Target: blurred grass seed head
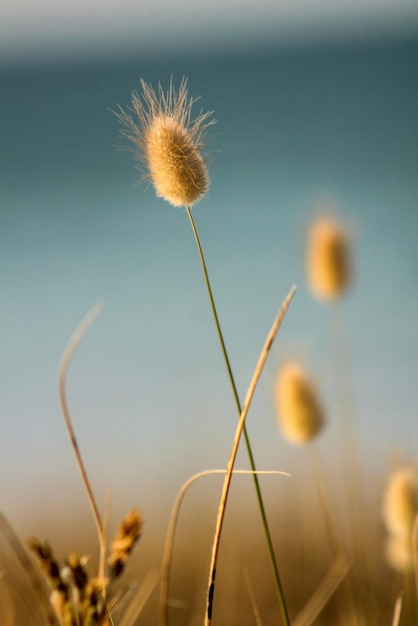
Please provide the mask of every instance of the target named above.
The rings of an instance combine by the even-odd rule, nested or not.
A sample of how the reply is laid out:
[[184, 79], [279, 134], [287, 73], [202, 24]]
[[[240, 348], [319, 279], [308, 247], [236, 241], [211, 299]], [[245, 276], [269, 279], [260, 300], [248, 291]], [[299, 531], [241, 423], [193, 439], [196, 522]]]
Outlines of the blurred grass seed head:
[[289, 442], [296, 444], [304, 444], [314, 439], [323, 428], [325, 421], [323, 412], [316, 389], [303, 369], [294, 362], [286, 362], [279, 370], [276, 381], [275, 390], [275, 396], [278, 421], [284, 436]]
[[352, 267], [349, 237], [345, 229], [338, 223], [334, 217], [319, 217], [312, 225], [308, 237], [307, 262], [307, 277], [309, 286], [314, 296], [320, 300], [328, 301], [337, 299], [346, 291], [352, 280]]

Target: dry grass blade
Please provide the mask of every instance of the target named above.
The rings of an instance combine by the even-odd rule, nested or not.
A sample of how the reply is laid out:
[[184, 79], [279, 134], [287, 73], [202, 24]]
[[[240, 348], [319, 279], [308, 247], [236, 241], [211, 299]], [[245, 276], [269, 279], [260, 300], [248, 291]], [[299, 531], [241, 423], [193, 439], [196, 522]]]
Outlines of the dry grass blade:
[[245, 398], [244, 404], [238, 424], [228, 465], [227, 472], [224, 482], [218, 513], [214, 538], [207, 593], [207, 604], [205, 618], [205, 625], [210, 626], [212, 615], [216, 568], [218, 555], [220, 538], [225, 512], [226, 505], [235, 461], [241, 436], [244, 428], [245, 422], [252, 400], [256, 387], [278, 331], [295, 293], [297, 287], [293, 286], [288, 295], [284, 301], [268, 335], [266, 342], [262, 350]]
[[[226, 475], [227, 469], [213, 469], [200, 472], [189, 478], [183, 485], [178, 493], [172, 509], [166, 539], [163, 558], [160, 594], [160, 622], [161, 626], [166, 626], [168, 623], [169, 597], [170, 568], [172, 560], [172, 554], [176, 529], [181, 506], [187, 491], [198, 480], [206, 476], [219, 474]], [[257, 475], [282, 475], [289, 476], [288, 473], [276, 470], [258, 470]], [[250, 475], [255, 474], [252, 470], [234, 470], [233, 474]]]
[[1, 614], [2, 622], [2, 626], [15, 626], [16, 620], [15, 614], [15, 610], [12, 602], [10, 596], [8, 589], [7, 582], [3, 573], [0, 573], [0, 602]]
[[[415, 578], [416, 596], [417, 605], [418, 603], [418, 513], [415, 518], [412, 534], [412, 547], [414, 575]], [[418, 606], [417, 607], [417, 613], [418, 611]]]
[[417, 602], [418, 600], [418, 513], [417, 513], [412, 531], [412, 557], [414, 565], [415, 584], [416, 588], [417, 596]]
[[129, 601], [117, 623], [117, 626], [133, 626], [157, 584], [159, 577], [158, 573], [154, 571], [149, 573], [143, 583], [138, 588]]
[[251, 579], [247, 568], [244, 568], [243, 572], [248, 592], [256, 624], [256, 626], [262, 626], [262, 622], [260, 612], [258, 608], [254, 591]]
[[328, 573], [326, 575], [305, 606], [292, 622], [292, 626], [310, 626], [316, 619], [346, 576], [349, 569], [349, 562], [341, 556], [336, 559]]
[[66, 380], [69, 363], [75, 350], [82, 338], [88, 328], [100, 313], [103, 307], [101, 304], [96, 304], [88, 313], [77, 328], [70, 340], [65, 350], [60, 363], [58, 376], [59, 394], [62, 412], [67, 429], [82, 479], [94, 517], [98, 533], [100, 548], [100, 563], [99, 574], [104, 581], [104, 575], [106, 544], [104, 528], [83, 461], [75, 435], [69, 412], [66, 394]]
[[59, 626], [58, 622], [50, 604], [49, 597], [42, 582], [29, 557], [25, 549], [4, 515], [0, 511], [0, 528], [8, 543], [26, 574], [38, 598], [40, 605], [44, 611], [48, 621], [49, 626]]
[[392, 622], [392, 626], [399, 626], [402, 609], [403, 599], [401, 595], [397, 598], [395, 605], [393, 618]]

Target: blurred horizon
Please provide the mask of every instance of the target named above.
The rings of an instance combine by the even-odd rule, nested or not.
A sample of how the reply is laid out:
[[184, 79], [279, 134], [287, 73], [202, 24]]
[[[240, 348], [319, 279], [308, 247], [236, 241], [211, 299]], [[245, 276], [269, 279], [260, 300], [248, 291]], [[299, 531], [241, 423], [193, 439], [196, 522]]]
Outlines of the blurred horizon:
[[152, 4], [122, 0], [116, 3], [111, 0], [101, 3], [99, 10], [93, 1], [65, 3], [52, 3], [48, 0], [34, 4], [27, 0], [17, 0], [5, 4], [0, 25], [0, 65], [70, 63], [83, 60], [89, 62], [137, 56], [148, 59], [174, 55], [225, 53], [237, 53], [280, 46], [295, 47], [364, 43], [376, 40], [389, 41], [415, 37], [418, 32], [418, 7], [414, 0], [367, 0], [362, 2], [317, 0], [303, 0], [298, 2], [263, 0], [256, 4], [237, 0], [206, 4], [175, 0], [153, 0]]

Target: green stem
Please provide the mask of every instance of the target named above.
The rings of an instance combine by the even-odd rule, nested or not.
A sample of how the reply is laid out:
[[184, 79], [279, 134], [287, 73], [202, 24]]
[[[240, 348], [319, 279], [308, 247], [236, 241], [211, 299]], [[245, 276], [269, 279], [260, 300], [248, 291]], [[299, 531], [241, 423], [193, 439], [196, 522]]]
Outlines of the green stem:
[[[241, 415], [242, 409], [224, 340], [219, 321], [210, 283], [203, 252], [197, 230], [195, 225], [190, 207], [186, 205], [186, 210], [191, 224], [198, 250], [211, 307], [213, 316], [215, 323], [230, 382], [239, 416]], [[268, 523], [265, 509], [258, 477], [255, 472], [253, 478], [264, 531], [267, 543], [268, 551], [273, 572], [275, 585], [284, 626], [290, 626], [290, 622], [283, 591], [278, 568], [275, 557], [273, 545]], [[243, 433], [252, 472], [256, 471], [255, 463], [246, 427], [244, 424]]]

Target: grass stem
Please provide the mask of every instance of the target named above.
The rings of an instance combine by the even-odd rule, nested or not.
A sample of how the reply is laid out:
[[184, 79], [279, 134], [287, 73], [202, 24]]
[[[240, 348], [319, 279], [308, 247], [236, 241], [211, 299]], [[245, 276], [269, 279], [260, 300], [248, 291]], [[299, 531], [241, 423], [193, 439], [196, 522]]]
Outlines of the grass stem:
[[[225, 475], [228, 469], [210, 469], [198, 473], [190, 477], [183, 485], [178, 493], [171, 512], [169, 524], [167, 532], [163, 558], [160, 593], [160, 626], [167, 626], [170, 600], [169, 597], [169, 589], [174, 541], [180, 510], [186, 493], [194, 483], [204, 477], [218, 474]], [[257, 475], [281, 475], [290, 476], [285, 472], [274, 470], [258, 470]], [[233, 470], [234, 475], [246, 475], [253, 474], [252, 470]]]
[[[245, 427], [245, 421], [260, 377], [275, 338], [289, 306], [295, 292], [295, 287], [293, 287], [282, 305], [278, 314], [275, 319], [262, 350], [249, 386], [247, 392], [243, 408], [239, 419], [229, 460], [218, 510], [214, 539], [213, 544], [208, 587], [207, 606], [205, 621], [205, 626], [210, 626], [213, 608], [213, 598], [215, 587], [215, 579], [221, 532], [223, 524], [228, 496], [235, 462], [242, 433]], [[286, 606], [283, 595], [284, 615], [288, 621]]]
[[[213, 296], [202, 248], [190, 207], [186, 205], [186, 209], [191, 225], [198, 250], [211, 307], [214, 320], [223, 355], [235, 401], [238, 413], [241, 416], [242, 411], [238, 393], [223, 336]], [[287, 609], [277, 564], [274, 552], [272, 540], [258, 478], [256, 473], [254, 473], [253, 478], [266, 541], [274, 578], [275, 585], [283, 622], [284, 626], [290, 626], [290, 622]], [[243, 434], [251, 468], [253, 472], [256, 472], [256, 468], [248, 434], [244, 424]]]
[[68, 367], [73, 354], [76, 348], [87, 329], [100, 312], [102, 308], [102, 304], [96, 304], [89, 312], [82, 321], [71, 338], [65, 350], [60, 363], [58, 377], [58, 382], [60, 402], [63, 416], [76, 460], [93, 514], [98, 534], [100, 550], [99, 575], [104, 582], [105, 579], [106, 538], [105, 530], [91, 486], [77, 441], [70, 416], [67, 399], [66, 390], [66, 380]]

